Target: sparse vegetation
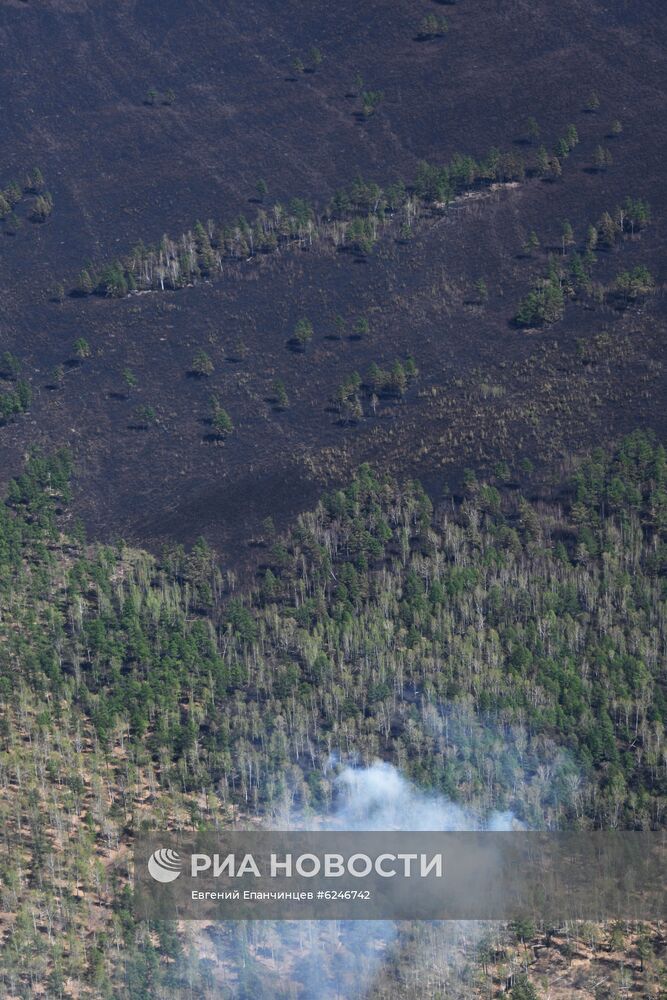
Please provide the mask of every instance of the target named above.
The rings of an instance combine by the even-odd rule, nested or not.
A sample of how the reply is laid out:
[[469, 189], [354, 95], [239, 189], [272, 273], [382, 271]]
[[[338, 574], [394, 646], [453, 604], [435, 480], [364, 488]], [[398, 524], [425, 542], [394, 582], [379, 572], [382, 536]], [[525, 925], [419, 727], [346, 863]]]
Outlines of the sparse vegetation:
[[370, 325], [368, 319], [363, 316], [359, 316], [355, 321], [353, 329], [356, 337], [360, 339], [366, 335], [367, 335], [370, 329]]
[[[524, 180], [527, 164], [518, 152], [492, 149], [483, 160], [457, 155], [448, 165], [440, 167], [422, 161], [413, 183], [395, 182], [385, 189], [358, 176], [348, 188], [339, 189], [321, 214], [305, 199], [293, 198], [288, 205], [276, 204], [269, 210], [258, 209], [254, 223], [241, 216], [230, 225], [198, 224], [175, 241], [165, 236], [157, 249], [139, 244], [127, 259], [117, 261], [98, 272], [89, 267], [82, 271], [76, 291], [83, 295], [94, 293], [111, 297], [121, 297], [135, 290], [180, 288], [219, 272], [225, 264], [246, 260], [258, 254], [272, 253], [285, 247], [308, 249], [319, 243], [332, 245], [336, 249], [348, 248], [364, 255], [371, 253], [383, 232], [395, 225], [403, 232], [411, 232], [419, 216], [443, 210], [458, 195], [476, 186]], [[541, 146], [537, 153], [537, 173], [541, 176], [557, 176], [560, 167]], [[545, 156], [547, 161], [543, 172], [540, 163]]]
[[531, 256], [540, 248], [540, 242], [535, 230], [531, 230], [524, 244], [523, 248], [526, 253]]
[[192, 366], [192, 372], [199, 377], [207, 377], [213, 374], [214, 370], [214, 365], [209, 355], [203, 349], [198, 349], [193, 357]]
[[122, 377], [128, 396], [134, 388], [138, 385], [138, 379], [135, 373], [132, 372], [129, 368], [125, 368], [122, 373]]
[[488, 289], [486, 283], [483, 278], [478, 278], [474, 285], [474, 294], [479, 304], [484, 304], [488, 298]]
[[600, 100], [598, 95], [595, 91], [591, 91], [586, 101], [585, 107], [588, 112], [594, 113], [598, 111], [600, 107]]
[[21, 364], [20, 359], [8, 351], [4, 351], [0, 360], [0, 377], [14, 381], [16, 379], [21, 369]]
[[8, 391], [0, 392], [0, 425], [5, 425], [16, 416], [29, 411], [32, 398], [32, 392], [29, 384], [24, 380], [18, 380], [15, 387]]
[[152, 406], [144, 404], [136, 407], [134, 414], [137, 426], [141, 429], [147, 430], [157, 422], [157, 415], [155, 410]]
[[224, 440], [234, 429], [233, 423], [227, 411], [221, 406], [216, 398], [213, 398], [211, 406], [212, 406], [211, 424], [213, 432], [217, 439]]
[[283, 411], [289, 407], [289, 399], [284, 382], [280, 379], [276, 379], [273, 384], [272, 389], [276, 408]]
[[309, 60], [312, 70], [314, 71], [323, 64], [324, 58], [323, 54], [319, 48], [313, 46], [309, 51]]
[[[572, 253], [568, 269], [551, 258], [547, 276], [539, 278], [533, 289], [521, 300], [515, 318], [516, 325], [530, 327], [552, 324], [562, 318], [566, 299], [592, 293], [593, 289], [591, 270], [597, 259], [595, 253], [596, 249], [612, 249], [623, 237], [632, 237], [650, 222], [650, 208], [643, 200], [629, 197], [611, 213], [605, 211], [596, 224], [588, 227], [584, 253]], [[639, 265], [631, 272], [622, 272], [610, 286], [608, 294], [618, 297], [627, 304], [648, 293], [653, 286], [653, 279], [646, 267]], [[561, 231], [561, 255], [564, 259], [568, 250], [576, 245], [575, 233], [571, 222], [564, 220]], [[523, 247], [530, 256], [540, 243], [532, 233]], [[605, 291], [601, 287], [600, 292], [604, 299]]]
[[530, 141], [535, 142], [539, 141], [541, 132], [538, 122], [534, 116], [529, 116], [526, 122], [526, 133]]
[[539, 280], [533, 289], [520, 303], [516, 315], [516, 321], [518, 325], [527, 327], [554, 323], [563, 317], [565, 298], [560, 275], [553, 267], [549, 276]]
[[294, 328], [292, 336], [292, 342], [296, 344], [301, 350], [304, 350], [313, 337], [313, 326], [311, 322], [308, 318], [300, 318]]
[[45, 189], [45, 181], [41, 170], [36, 167], [26, 174], [22, 183], [13, 180], [0, 191], [0, 220], [4, 221], [6, 234], [15, 235], [21, 227], [22, 220], [18, 213], [22, 210], [26, 218], [35, 223], [45, 223], [53, 213], [54, 201], [52, 194]]
[[164, 106], [172, 106], [177, 98], [174, 90], [170, 88], [160, 92], [156, 87], [151, 87], [146, 93], [144, 100], [144, 104], [151, 107]]
[[613, 162], [613, 158], [611, 152], [607, 149], [600, 145], [595, 148], [593, 155], [593, 166], [598, 171], [606, 170]]
[[620, 273], [616, 278], [613, 286], [613, 290], [622, 297], [625, 302], [636, 301], [638, 298], [647, 294], [654, 288], [655, 282], [653, 277], [648, 269], [644, 265], [639, 265], [631, 271], [625, 271]]
[[34, 221], [42, 223], [47, 221], [53, 210], [53, 198], [47, 191], [43, 195], [39, 195], [35, 200], [31, 209], [30, 217]]
[[419, 40], [425, 41], [443, 37], [448, 32], [449, 28], [448, 22], [445, 17], [434, 14], [427, 14], [421, 21], [419, 25], [418, 36]]
[[80, 337], [75, 340], [73, 346], [73, 350], [76, 357], [80, 362], [91, 357], [92, 353], [91, 346], [85, 338]]
[[382, 90], [365, 90], [361, 92], [362, 111], [365, 117], [371, 117], [376, 111], [385, 96]]

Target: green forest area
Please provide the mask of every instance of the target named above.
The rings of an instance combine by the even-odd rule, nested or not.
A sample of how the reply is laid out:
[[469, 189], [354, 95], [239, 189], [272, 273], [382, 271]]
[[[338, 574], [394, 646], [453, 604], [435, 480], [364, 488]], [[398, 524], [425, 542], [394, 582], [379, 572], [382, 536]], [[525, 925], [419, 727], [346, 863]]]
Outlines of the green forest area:
[[[418, 482], [395, 482], [364, 465], [347, 488], [328, 494], [283, 537], [267, 523], [258, 585], [241, 591], [205, 542], [153, 556], [125, 545], [88, 544], [68, 510], [72, 464], [69, 454], [32, 455], [0, 507], [0, 762], [2, 983], [9, 995], [62, 997], [74, 981], [80, 996], [299, 996], [299, 992], [264, 992], [255, 938], [267, 932], [240, 927], [218, 931], [244, 944], [242, 968], [221, 988], [212, 961], [172, 924], [149, 927], [132, 918], [129, 876], [132, 832], [152, 828], [193, 828], [242, 822], [245, 816], [325, 813], [331, 806], [337, 764], [389, 760], [419, 786], [466, 803], [483, 817], [492, 809], [511, 808], [528, 827], [645, 830], [664, 826], [667, 802], [666, 703], [667, 460], [664, 446], [651, 435], [635, 431], [613, 451], [596, 450], [553, 488], [551, 498], [528, 501], [508, 469], [499, 467], [491, 483], [466, 474], [465, 494], [435, 508]], [[477, 997], [497, 971], [486, 942], [457, 974], [458, 992], [419, 995]], [[599, 932], [645, 945], [640, 975], [665, 976], [648, 930], [614, 927]], [[518, 978], [511, 996], [542, 996], [528, 979]], [[541, 928], [509, 935], [519, 953]], [[382, 975], [400, 977], [400, 948]]]

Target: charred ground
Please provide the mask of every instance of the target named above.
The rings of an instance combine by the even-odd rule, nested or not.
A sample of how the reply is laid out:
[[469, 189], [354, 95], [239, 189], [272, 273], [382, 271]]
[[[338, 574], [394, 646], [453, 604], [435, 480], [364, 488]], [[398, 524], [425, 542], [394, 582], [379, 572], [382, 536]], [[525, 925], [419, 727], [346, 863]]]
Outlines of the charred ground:
[[[225, 4], [123, 3], [102, 11], [90, 3], [16, 2], [0, 4], [3, 59], [0, 125], [7, 138], [0, 187], [39, 165], [55, 207], [44, 225], [29, 221], [0, 237], [4, 282], [1, 346], [16, 356], [34, 394], [30, 412], [1, 428], [4, 475], [16, 472], [28, 447], [71, 443], [77, 469], [77, 509], [96, 536], [123, 536], [150, 546], [203, 534], [243, 564], [268, 515], [281, 525], [364, 459], [422, 479], [436, 496], [457, 484], [464, 466], [489, 467], [504, 457], [517, 475], [522, 458], [533, 460], [539, 481], [549, 462], [640, 425], [664, 430], [664, 189], [664, 16], [658, 3], [546, 3], [414, 2], [356, 5], [237, 3]], [[535, 156], [525, 128], [533, 115], [550, 150], [571, 122], [581, 137], [557, 182], [530, 177], [518, 186], [481, 191], [417, 226], [411, 239], [382, 238], [370, 255], [299, 250], [243, 263], [213, 282], [175, 292], [139, 294], [117, 301], [95, 297], [54, 299], [54, 286], [72, 287], [83, 265], [115, 259], [136, 244], [178, 234], [199, 219], [254, 216], [259, 178], [267, 183], [266, 203], [305, 196], [321, 207], [358, 174], [382, 184], [413, 177], [420, 159], [443, 163], [458, 151], [480, 157], [493, 145]], [[608, 299], [567, 303], [562, 321], [530, 332], [512, 325], [518, 302], [559, 249], [562, 224], [568, 218], [581, 247], [588, 226], [629, 196], [648, 200], [654, 221], [640, 236], [598, 253], [595, 280], [608, 285], [620, 271], [645, 264], [656, 279], [655, 293], [623, 310]], [[361, 420], [342, 422], [330, 401], [346, 376], [411, 355], [420, 371], [401, 401], [382, 398], [374, 413], [365, 395]], [[210, 433], [211, 395], [225, 407], [236, 427], [223, 443]], [[431, 12], [446, 16], [450, 30], [441, 38], [417, 41], [421, 20]], [[313, 322], [314, 339], [302, 353], [286, 344], [299, 317]], [[204, 349], [215, 367], [209, 376], [192, 375], [193, 356]], [[606, 170], [591, 169], [597, 145], [610, 150], [614, 161]], [[280, 410], [274, 402], [274, 380], [284, 381], [290, 405]], [[362, 93], [384, 92], [375, 112], [364, 116]], [[533, 229], [542, 246], [530, 257], [521, 249]], [[92, 356], [77, 360], [72, 345], [83, 336]], [[361, 340], [350, 334], [360, 314], [370, 323]], [[146, 428], [136, 414], [141, 407], [153, 409], [156, 421]], [[473, 287], [482, 278], [489, 298], [480, 303]], [[585, 110], [591, 90], [600, 96], [599, 110]], [[342, 337], [335, 333], [336, 315], [348, 323]], [[624, 131], [610, 137], [616, 119]], [[123, 371], [137, 379], [128, 389]], [[312, 47], [324, 57], [315, 67]]]

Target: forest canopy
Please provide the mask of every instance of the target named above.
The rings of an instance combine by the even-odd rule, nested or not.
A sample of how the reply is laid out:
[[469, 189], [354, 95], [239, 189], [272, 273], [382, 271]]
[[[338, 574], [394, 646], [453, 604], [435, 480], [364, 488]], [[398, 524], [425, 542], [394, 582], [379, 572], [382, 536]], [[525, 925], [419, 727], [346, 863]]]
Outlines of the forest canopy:
[[[159, 995], [158, 984], [179, 990], [192, 975], [207, 983], [206, 962], [160, 964], [159, 955], [183, 956], [181, 939], [165, 924], [148, 947], [145, 928], [131, 917], [126, 850], [134, 829], [165, 825], [179, 828], [228, 822], [233, 815], [328, 809], [334, 793], [332, 762], [390, 760], [416, 783], [468, 803], [481, 814], [508, 805], [530, 826], [648, 829], [664, 824], [667, 784], [664, 741], [667, 478], [665, 448], [648, 434], [636, 432], [612, 452], [600, 449], [588, 457], [550, 500], [528, 501], [505, 467], [491, 483], [466, 475], [466, 495], [437, 509], [417, 482], [399, 483], [364, 466], [347, 488], [330, 493], [286, 535], [266, 543], [265, 567], [256, 587], [238, 593], [206, 542], [157, 557], [119, 545], [86, 544], [67, 514], [72, 466], [68, 453], [31, 457], [0, 506], [0, 694], [5, 708], [0, 729], [0, 778], [13, 795], [0, 797], [3, 908], [19, 915], [5, 931], [3, 981], [8, 988], [47, 981], [56, 997], [66, 976], [91, 979], [103, 996]], [[76, 944], [93, 908], [99, 927]], [[150, 981], [158, 992], [141, 992]]]

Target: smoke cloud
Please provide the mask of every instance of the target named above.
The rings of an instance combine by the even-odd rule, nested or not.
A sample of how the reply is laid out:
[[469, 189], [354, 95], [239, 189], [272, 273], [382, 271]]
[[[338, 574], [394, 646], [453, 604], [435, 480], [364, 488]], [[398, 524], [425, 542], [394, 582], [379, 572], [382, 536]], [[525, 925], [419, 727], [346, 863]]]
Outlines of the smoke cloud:
[[[586, 792], [576, 766], [565, 753], [546, 741], [535, 742], [519, 727], [501, 727], [460, 707], [445, 711], [426, 706], [424, 724], [444, 759], [470, 760], [472, 772], [485, 778], [482, 784], [465, 783], [466, 769], [462, 769], [464, 805], [443, 794], [419, 788], [394, 765], [380, 760], [363, 765], [333, 755], [322, 770], [332, 802], [324, 815], [295, 810], [291, 794], [269, 822], [273, 829], [373, 831], [504, 831], [527, 828], [547, 829], [559, 826], [566, 808], [578, 812]], [[501, 942], [501, 924], [429, 922], [396, 925], [388, 921], [296, 921], [275, 923], [260, 921], [223, 924], [209, 929], [221, 969], [226, 969], [225, 987], [236, 1000], [288, 999], [293, 1000], [376, 1000], [396, 994], [419, 996], [426, 980], [431, 990], [449, 997], [468, 995], [467, 976], [475, 970], [474, 955], [483, 938]], [[498, 801], [521, 808], [522, 821], [511, 811], [497, 808]]]
[[[501, 725], [497, 719], [481, 718], [467, 705], [445, 707], [423, 704], [422, 723], [443, 763], [456, 760], [463, 765], [453, 776], [466, 804], [461, 804], [441, 793], [420, 789], [393, 765], [379, 760], [363, 766], [332, 755], [322, 772], [331, 804], [322, 816], [294, 809], [292, 795], [286, 795], [284, 805], [269, 821], [273, 829], [377, 831], [505, 831], [520, 828], [555, 829], [570, 815], [576, 817], [583, 811], [588, 791], [576, 765], [568, 754], [548, 740], [532, 738], [521, 726]], [[402, 995], [420, 995], [426, 977], [434, 993], [454, 998], [466, 994], [465, 980], [474, 963], [469, 963], [484, 936], [499, 942], [501, 924], [425, 922], [398, 926], [392, 922], [299, 921], [276, 923], [258, 922], [217, 925], [215, 947], [220, 965], [233, 973], [224, 983], [237, 1000], [278, 1000], [375, 1000], [394, 995], [398, 978]], [[521, 810], [522, 822], [504, 806], [511, 804]], [[481, 781], [469, 782], [466, 762]]]
[[394, 765], [386, 762], [377, 761], [367, 767], [345, 767], [335, 780], [338, 794], [332, 815], [323, 821], [324, 828], [366, 831], [397, 830], [408, 831], [471, 831], [480, 830], [509, 831], [519, 826], [512, 812], [492, 812], [487, 818], [442, 796], [419, 789], [409, 782]]
[[[510, 830], [519, 826], [513, 813], [493, 811], [486, 816], [454, 802], [445, 796], [420, 789], [413, 784], [391, 763], [377, 761], [368, 766], [345, 766], [334, 779], [334, 797], [331, 812], [323, 817], [291, 816], [289, 824], [276, 818], [276, 828], [315, 829], [358, 831], [445, 831]], [[299, 1000], [360, 1000], [372, 995], [374, 983], [393, 948], [400, 946], [399, 927], [392, 921], [372, 921], [326, 922], [300, 922], [298, 952]], [[455, 950], [460, 947], [462, 931], [461, 926], [438, 924], [437, 945], [443, 963], [451, 963]], [[281, 949], [294, 949], [297, 942], [295, 922], [284, 922], [276, 926]], [[472, 947], [483, 930], [468, 924], [463, 932], [467, 947]], [[420, 943], [414, 939], [412, 962], [419, 962]], [[433, 949], [433, 936], [429, 940], [429, 950]]]

